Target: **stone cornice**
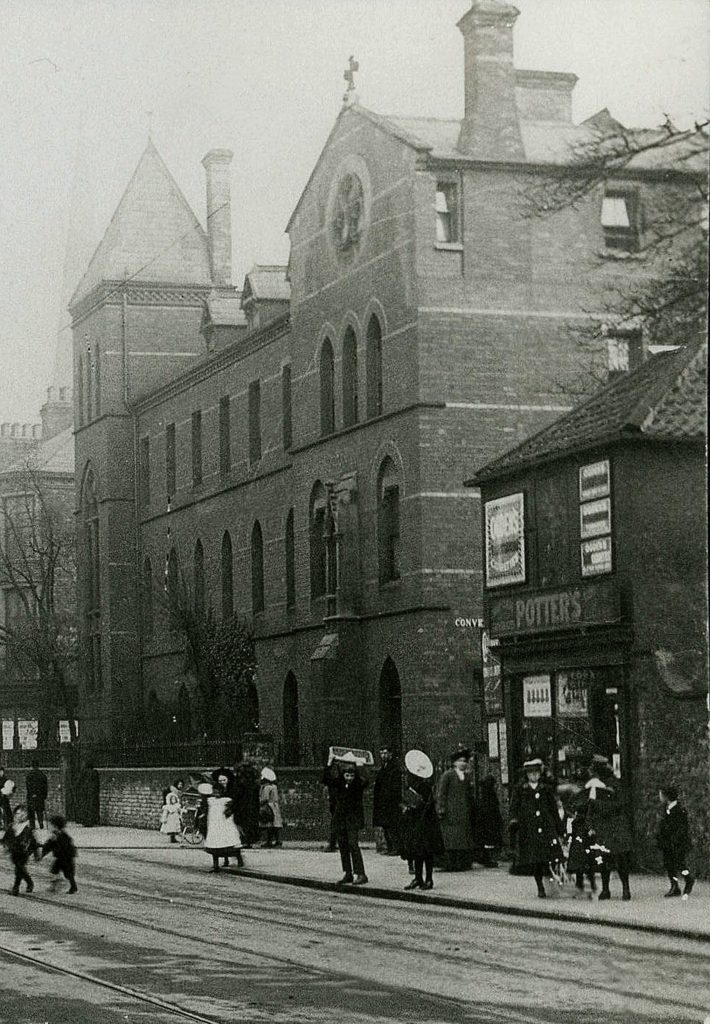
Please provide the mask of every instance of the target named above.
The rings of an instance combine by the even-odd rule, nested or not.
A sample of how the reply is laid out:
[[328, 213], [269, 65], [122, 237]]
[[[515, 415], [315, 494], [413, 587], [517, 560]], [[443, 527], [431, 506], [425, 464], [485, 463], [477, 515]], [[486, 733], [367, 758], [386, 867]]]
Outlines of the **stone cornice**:
[[102, 282], [86, 296], [70, 307], [73, 325], [81, 321], [98, 307], [108, 305], [121, 306], [124, 291], [129, 305], [137, 305], [201, 307], [212, 290], [212, 285], [169, 284], [161, 282], [112, 280]]

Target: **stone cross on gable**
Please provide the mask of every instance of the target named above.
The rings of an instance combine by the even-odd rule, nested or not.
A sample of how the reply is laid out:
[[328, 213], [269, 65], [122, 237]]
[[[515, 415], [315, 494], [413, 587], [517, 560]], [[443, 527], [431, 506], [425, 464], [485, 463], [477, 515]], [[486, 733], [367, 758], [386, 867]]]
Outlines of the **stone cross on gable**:
[[348, 59], [348, 69], [345, 70], [343, 76], [347, 83], [347, 88], [343, 98], [343, 105], [349, 105], [354, 102], [357, 98], [355, 91], [355, 85], [354, 76], [355, 72], [359, 70], [359, 62], [351, 55]]

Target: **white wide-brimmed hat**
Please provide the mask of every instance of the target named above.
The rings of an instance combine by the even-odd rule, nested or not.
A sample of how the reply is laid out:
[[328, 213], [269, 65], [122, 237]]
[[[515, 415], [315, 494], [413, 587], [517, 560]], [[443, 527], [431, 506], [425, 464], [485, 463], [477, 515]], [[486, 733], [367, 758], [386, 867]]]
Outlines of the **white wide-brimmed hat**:
[[276, 774], [271, 768], [266, 767], [261, 770], [261, 780], [265, 780], [272, 783], [276, 781]]
[[427, 779], [433, 775], [433, 765], [429, 757], [423, 751], [416, 749], [411, 749], [405, 756], [405, 766], [410, 773], [418, 778]]
[[208, 782], [202, 782], [198, 784], [197, 789], [198, 793], [204, 796], [212, 795], [213, 791], [213, 785]]

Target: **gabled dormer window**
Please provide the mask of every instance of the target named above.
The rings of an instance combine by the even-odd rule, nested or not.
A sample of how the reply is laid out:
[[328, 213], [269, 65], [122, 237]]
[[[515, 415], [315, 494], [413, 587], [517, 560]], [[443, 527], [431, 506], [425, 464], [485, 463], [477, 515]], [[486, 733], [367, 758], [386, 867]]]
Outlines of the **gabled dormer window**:
[[637, 190], [609, 188], [602, 199], [601, 220], [606, 248], [637, 252], [640, 242], [641, 218], [641, 208]]

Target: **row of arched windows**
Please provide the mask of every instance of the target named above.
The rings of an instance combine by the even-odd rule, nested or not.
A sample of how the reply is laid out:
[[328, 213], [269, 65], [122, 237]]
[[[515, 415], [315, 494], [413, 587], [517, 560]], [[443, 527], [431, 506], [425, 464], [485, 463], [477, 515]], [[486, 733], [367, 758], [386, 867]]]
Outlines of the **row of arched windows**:
[[[387, 456], [381, 464], [377, 479], [377, 530], [379, 579], [382, 585], [400, 578], [400, 481], [398, 471], [391, 457]], [[311, 599], [317, 599], [325, 595], [328, 581], [328, 492], [320, 480], [312, 488], [309, 509], [309, 558]], [[252, 527], [250, 540], [251, 594], [251, 612], [254, 616], [265, 610], [264, 563], [264, 542], [261, 524], [256, 519]], [[222, 618], [230, 618], [234, 613], [234, 562], [232, 538], [228, 530], [222, 535], [220, 560], [221, 608]], [[291, 507], [286, 517], [284, 529], [285, 597], [287, 609], [296, 604], [295, 540], [294, 511]], [[202, 541], [198, 538], [193, 549], [191, 590], [196, 615], [203, 616], [207, 608], [205, 573], [205, 555]], [[150, 636], [154, 631], [153, 602], [154, 574], [150, 558], [146, 556], [143, 567], [143, 618], [145, 635]], [[179, 571], [177, 553], [173, 547], [168, 554], [166, 569], [166, 584], [169, 594], [178, 597]]]
[[[365, 341], [366, 371], [365, 415], [368, 420], [383, 413], [382, 331], [378, 317], [373, 314], [368, 322]], [[347, 326], [342, 341], [342, 428], [355, 425], [362, 414], [358, 391], [358, 342], [354, 327]], [[331, 434], [336, 430], [335, 401], [335, 359], [333, 345], [330, 337], [326, 336], [321, 346], [319, 364], [320, 386], [320, 425], [322, 437]]]

